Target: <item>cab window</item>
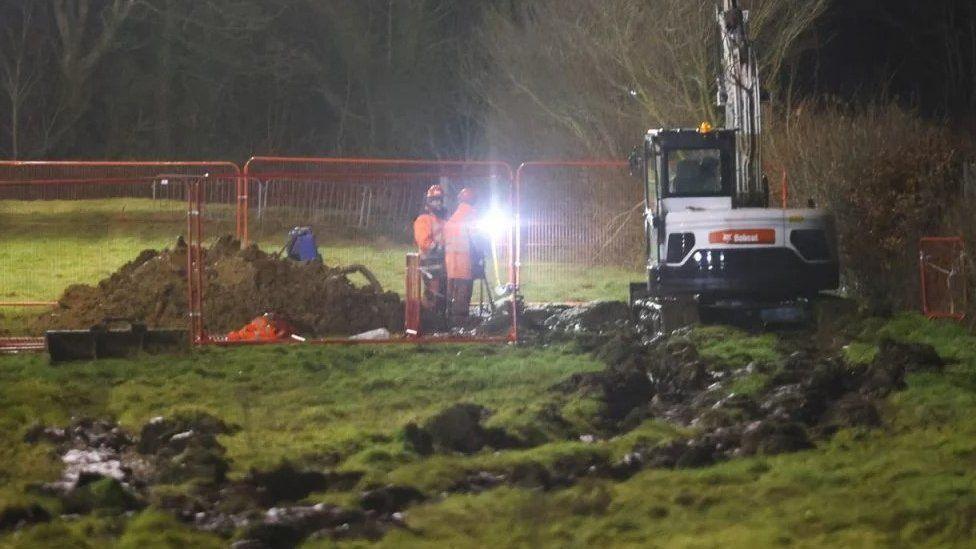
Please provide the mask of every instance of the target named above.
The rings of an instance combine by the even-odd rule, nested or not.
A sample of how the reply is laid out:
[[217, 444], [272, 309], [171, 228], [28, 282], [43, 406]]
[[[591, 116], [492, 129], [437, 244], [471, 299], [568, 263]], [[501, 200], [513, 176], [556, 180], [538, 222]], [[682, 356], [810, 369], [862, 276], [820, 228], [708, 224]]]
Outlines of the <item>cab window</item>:
[[664, 166], [667, 171], [666, 179], [667, 183], [667, 194], [672, 197], [693, 196], [714, 196], [726, 194], [723, 182], [722, 157], [720, 149], [691, 149], [689, 150], [673, 150], [667, 151]]

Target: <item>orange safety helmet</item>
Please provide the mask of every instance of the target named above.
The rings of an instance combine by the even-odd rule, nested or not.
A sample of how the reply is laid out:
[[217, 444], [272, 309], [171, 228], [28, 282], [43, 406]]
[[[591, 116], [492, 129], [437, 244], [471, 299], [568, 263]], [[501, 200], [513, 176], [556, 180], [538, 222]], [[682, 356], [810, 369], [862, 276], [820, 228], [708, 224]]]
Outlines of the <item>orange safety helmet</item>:
[[425, 207], [427, 212], [433, 214], [438, 217], [445, 217], [445, 193], [443, 187], [439, 184], [434, 184], [428, 188], [425, 198]]
[[476, 199], [476, 193], [472, 188], [466, 187], [459, 192], [458, 197], [458, 201], [464, 203], [472, 204]]

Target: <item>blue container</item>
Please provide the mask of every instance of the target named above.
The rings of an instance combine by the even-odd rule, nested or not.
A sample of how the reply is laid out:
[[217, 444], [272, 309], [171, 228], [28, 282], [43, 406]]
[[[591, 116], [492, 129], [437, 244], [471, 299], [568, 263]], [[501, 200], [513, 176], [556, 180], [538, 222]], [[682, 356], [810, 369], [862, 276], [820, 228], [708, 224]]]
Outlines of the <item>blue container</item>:
[[286, 248], [286, 254], [289, 259], [300, 261], [310, 261], [317, 260], [321, 261], [321, 256], [318, 251], [315, 237], [310, 227], [295, 227], [289, 233], [289, 239]]

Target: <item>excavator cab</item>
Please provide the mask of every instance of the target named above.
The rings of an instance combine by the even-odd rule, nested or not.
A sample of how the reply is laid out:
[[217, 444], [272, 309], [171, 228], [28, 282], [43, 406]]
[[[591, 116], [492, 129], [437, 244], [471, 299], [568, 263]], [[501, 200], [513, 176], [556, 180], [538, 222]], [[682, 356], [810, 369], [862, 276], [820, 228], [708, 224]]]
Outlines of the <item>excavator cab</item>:
[[641, 177], [645, 189], [649, 263], [655, 263], [661, 256], [666, 239], [666, 216], [668, 212], [684, 210], [699, 211], [719, 209], [731, 209], [736, 186], [735, 159], [735, 132], [728, 130], [653, 130], [648, 132], [641, 155], [637, 149], [631, 159], [633, 173]]
[[712, 130], [705, 133], [699, 130], [651, 130], [645, 141], [645, 180], [649, 195], [660, 211], [667, 211], [696, 207], [704, 209], [731, 208], [736, 186], [735, 159], [735, 132], [730, 130]]

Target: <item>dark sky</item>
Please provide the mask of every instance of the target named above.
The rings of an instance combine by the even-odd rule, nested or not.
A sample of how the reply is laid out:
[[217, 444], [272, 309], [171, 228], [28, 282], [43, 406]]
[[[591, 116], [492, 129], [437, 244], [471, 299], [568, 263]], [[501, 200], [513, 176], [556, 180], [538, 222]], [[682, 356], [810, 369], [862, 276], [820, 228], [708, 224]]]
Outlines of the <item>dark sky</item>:
[[848, 98], [877, 97], [879, 91], [913, 104], [932, 114], [972, 114], [976, 108], [976, 0], [843, 0], [835, 3], [821, 25], [818, 33], [821, 46], [818, 59], [811, 59], [803, 72], [806, 88]]

